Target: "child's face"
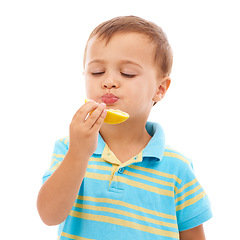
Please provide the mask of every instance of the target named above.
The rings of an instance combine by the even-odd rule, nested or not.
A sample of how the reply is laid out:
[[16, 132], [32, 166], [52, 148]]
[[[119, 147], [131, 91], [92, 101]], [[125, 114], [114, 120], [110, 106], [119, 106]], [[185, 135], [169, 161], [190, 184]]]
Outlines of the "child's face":
[[111, 39], [106, 46], [106, 40], [100, 40], [99, 38], [95, 37], [90, 40], [87, 47], [85, 63], [85, 71], [84, 73], [87, 98], [92, 99], [99, 103], [105, 102], [108, 108], [119, 109], [129, 113], [131, 119], [135, 119], [139, 118], [146, 120], [148, 116], [154, 101], [158, 101], [159, 87], [158, 75], [154, 63], [154, 46], [145, 35], [137, 33], [116, 33]]

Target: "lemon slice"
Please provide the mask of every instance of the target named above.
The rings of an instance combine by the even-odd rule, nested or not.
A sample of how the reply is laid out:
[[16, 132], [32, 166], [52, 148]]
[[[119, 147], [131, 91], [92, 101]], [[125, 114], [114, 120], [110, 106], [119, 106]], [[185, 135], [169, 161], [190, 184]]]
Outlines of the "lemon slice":
[[[129, 118], [129, 114], [120, 110], [112, 109], [107, 109], [107, 114], [104, 120], [105, 123], [112, 124], [116, 124], [121, 123], [125, 121]], [[88, 100], [89, 99], [85, 99], [85, 104]]]
[[125, 121], [129, 118], [129, 114], [120, 110], [111, 109], [107, 109], [107, 115], [105, 119], [104, 120], [105, 123], [112, 124], [116, 124], [121, 123]]

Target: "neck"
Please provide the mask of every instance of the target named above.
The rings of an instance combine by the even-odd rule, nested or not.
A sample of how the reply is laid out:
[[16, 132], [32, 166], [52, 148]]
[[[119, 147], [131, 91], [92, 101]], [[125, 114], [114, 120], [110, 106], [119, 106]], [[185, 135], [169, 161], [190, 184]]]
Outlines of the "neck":
[[101, 128], [100, 133], [102, 137], [108, 146], [111, 148], [111, 146], [117, 146], [122, 147], [126, 146], [139, 145], [144, 145], [144, 143], [149, 141], [151, 137], [146, 130], [145, 126], [147, 122], [143, 121], [142, 122], [136, 123], [126, 122], [119, 124], [113, 125], [104, 123]]

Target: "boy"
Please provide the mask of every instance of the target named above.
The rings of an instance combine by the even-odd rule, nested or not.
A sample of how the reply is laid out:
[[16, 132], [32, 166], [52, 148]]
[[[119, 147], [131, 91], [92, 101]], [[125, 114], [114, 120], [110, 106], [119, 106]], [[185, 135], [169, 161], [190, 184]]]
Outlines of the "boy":
[[[172, 149], [166, 147], [162, 128], [156, 123], [147, 122], [148, 117], [152, 106], [163, 98], [170, 84], [170, 75], [172, 64], [172, 51], [165, 35], [157, 25], [135, 16], [115, 18], [101, 24], [92, 32], [87, 43], [84, 56], [84, 72], [87, 98], [92, 100], [85, 103], [75, 114], [69, 127], [69, 138], [65, 138], [56, 142], [51, 167], [45, 174], [43, 178], [44, 183], [39, 193], [37, 204], [39, 213], [44, 223], [48, 225], [59, 225], [58, 239], [94, 239], [98, 240], [117, 239], [162, 239], [201, 240], [205, 239], [202, 223], [211, 218], [211, 212], [207, 196], [196, 179], [190, 161]], [[106, 109], [117, 109], [127, 112], [130, 116], [125, 122], [118, 124], [108, 124], [103, 122], [106, 115]]]

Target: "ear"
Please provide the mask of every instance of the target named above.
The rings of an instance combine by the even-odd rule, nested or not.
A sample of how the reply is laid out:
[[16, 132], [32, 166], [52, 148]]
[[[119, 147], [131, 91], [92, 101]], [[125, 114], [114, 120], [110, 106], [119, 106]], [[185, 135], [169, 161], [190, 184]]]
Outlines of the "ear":
[[169, 87], [171, 82], [171, 78], [168, 76], [165, 77], [160, 80], [160, 83], [154, 95], [153, 100], [154, 102], [158, 102], [158, 101], [162, 100], [166, 93]]

